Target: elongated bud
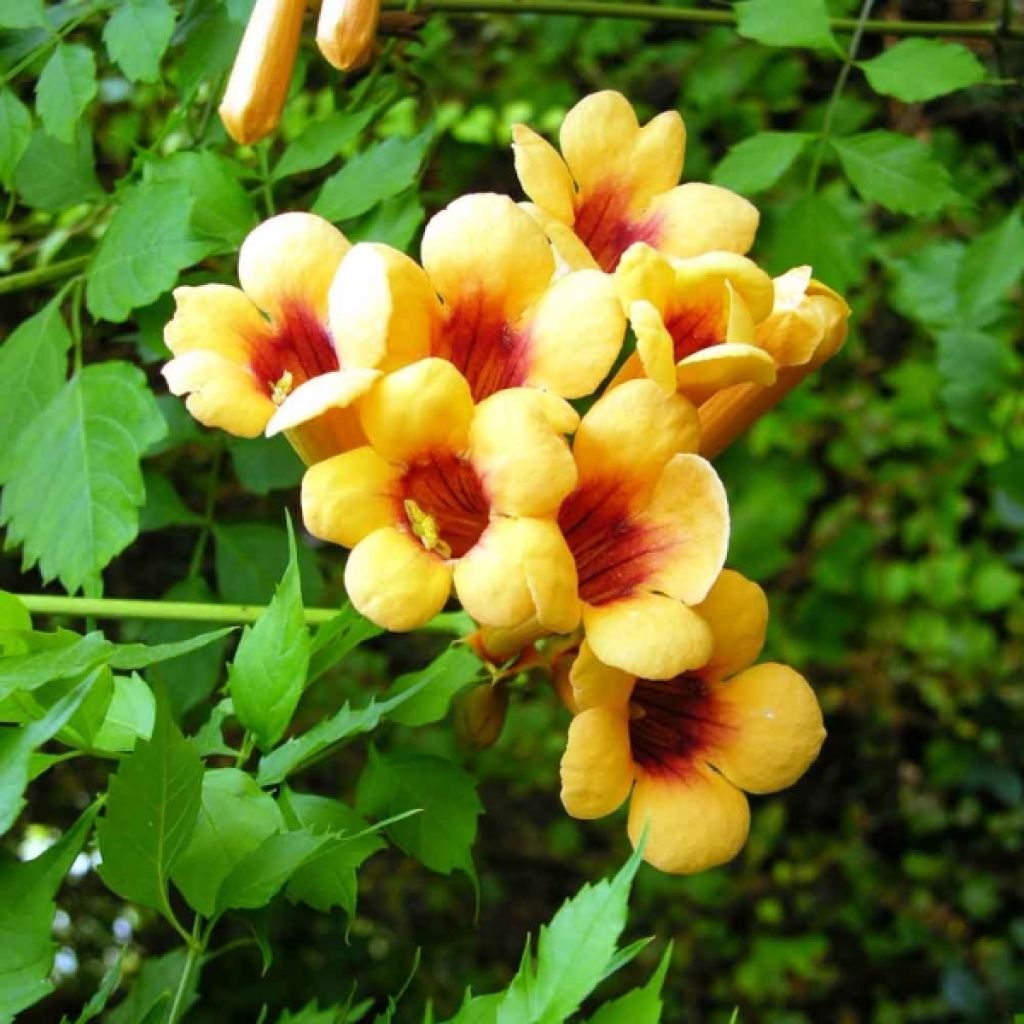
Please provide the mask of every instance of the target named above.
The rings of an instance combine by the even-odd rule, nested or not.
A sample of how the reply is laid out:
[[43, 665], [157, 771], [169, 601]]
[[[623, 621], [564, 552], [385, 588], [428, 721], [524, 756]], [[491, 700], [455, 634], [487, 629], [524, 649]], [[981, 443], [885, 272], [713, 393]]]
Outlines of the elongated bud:
[[699, 414], [701, 431], [700, 454], [709, 459], [718, 455], [815, 370], [819, 368], [841, 348], [846, 338], [850, 310], [845, 300], [830, 288], [812, 279], [810, 267], [798, 267], [775, 279], [775, 301], [772, 314], [756, 328], [757, 345], [772, 355], [777, 367], [775, 384], [764, 387], [754, 384], [743, 384], [722, 390], [700, 405]]
[[264, 138], [276, 128], [286, 99], [297, 52], [306, 0], [256, 0], [234, 63], [219, 113], [229, 136], [240, 144], [249, 144]]
[[457, 700], [454, 721], [456, 734], [463, 743], [484, 750], [493, 745], [501, 735], [509, 705], [509, 693], [506, 685], [485, 683], [472, 689]]
[[380, 0], [323, 0], [318, 21], [316, 42], [324, 58], [335, 67], [343, 71], [355, 70], [367, 63], [373, 52], [380, 15]]

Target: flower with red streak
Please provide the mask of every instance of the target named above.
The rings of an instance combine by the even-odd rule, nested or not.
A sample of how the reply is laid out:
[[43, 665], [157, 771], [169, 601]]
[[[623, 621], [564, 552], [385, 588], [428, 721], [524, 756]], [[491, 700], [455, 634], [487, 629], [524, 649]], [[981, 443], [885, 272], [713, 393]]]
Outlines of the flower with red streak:
[[567, 113], [560, 130], [561, 156], [546, 140], [522, 124], [513, 130], [515, 165], [520, 182], [533, 204], [532, 212], [544, 226], [565, 263], [572, 268], [595, 266], [611, 272], [631, 245], [642, 241], [669, 255], [686, 258], [710, 251], [748, 252], [753, 242], [759, 219], [758, 211], [746, 200], [725, 189], [702, 183], [677, 184], [682, 173], [686, 130], [678, 112], [663, 112], [641, 128], [629, 100], [615, 91], [602, 91], [586, 97]]
[[580, 620], [572, 560], [554, 519], [559, 505], [576, 484], [576, 468], [563, 436], [575, 429], [579, 417], [565, 401], [541, 390], [520, 388], [504, 390], [475, 406], [468, 383], [450, 363], [431, 357], [384, 376], [359, 405], [368, 445], [321, 462], [307, 470], [302, 485], [303, 518], [309, 531], [319, 538], [352, 548], [345, 571], [345, 585], [355, 608], [383, 628], [400, 631], [418, 628], [439, 612], [454, 589], [466, 611], [483, 624], [512, 628], [534, 618], [551, 632], [570, 632]]
[[328, 320], [328, 290], [344, 290], [346, 275], [340, 268], [350, 243], [327, 221], [307, 213], [286, 213], [264, 222], [248, 235], [241, 248], [238, 270], [241, 289], [219, 283], [175, 289], [176, 313], [165, 329], [165, 340], [174, 357], [162, 370], [172, 393], [185, 396], [188, 409], [199, 422], [244, 437], [283, 432], [307, 464], [363, 443], [363, 434], [352, 405], [381, 374], [365, 364], [342, 366]]
[[580, 481], [559, 509], [558, 522], [573, 558], [586, 638], [599, 658], [620, 669], [653, 678], [669, 678], [706, 662], [712, 648], [707, 624], [689, 607], [703, 600], [723, 566], [728, 540], [728, 510], [724, 488], [710, 464], [694, 453], [698, 442], [697, 412], [691, 403], [675, 393], [667, 394], [649, 379], [637, 379], [614, 388], [597, 401], [582, 420], [572, 446]]
[[661, 870], [674, 873], [694, 873], [730, 861], [742, 848], [749, 830], [749, 807], [744, 792], [769, 794], [793, 784], [816, 758], [825, 736], [820, 708], [812, 689], [798, 673], [780, 663], [751, 666], [762, 648], [769, 609], [761, 588], [734, 572], [724, 571], [696, 611], [707, 621], [713, 636], [713, 651], [706, 665], [664, 681], [641, 678], [604, 666], [585, 642], [569, 675], [575, 712], [561, 766], [563, 804], [572, 816], [587, 819], [609, 815], [630, 796], [628, 831], [634, 846], [647, 828], [644, 859]]

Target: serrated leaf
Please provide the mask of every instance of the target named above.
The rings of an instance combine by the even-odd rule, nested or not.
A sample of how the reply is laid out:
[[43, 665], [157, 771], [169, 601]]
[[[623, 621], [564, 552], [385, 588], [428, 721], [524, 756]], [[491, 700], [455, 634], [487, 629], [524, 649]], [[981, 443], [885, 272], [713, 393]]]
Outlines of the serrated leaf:
[[964, 253], [956, 281], [956, 292], [961, 316], [968, 321], [988, 321], [999, 312], [1000, 306], [1010, 301], [1010, 293], [1024, 273], [1024, 224], [1019, 206], [1009, 214], [998, 226], [974, 239]]
[[36, 86], [36, 108], [46, 131], [56, 139], [70, 145], [75, 139], [76, 125], [82, 113], [97, 93], [96, 68], [93, 53], [86, 45], [62, 43], [57, 44], [39, 76]]
[[88, 366], [71, 380], [20, 435], [8, 469], [0, 510], [0, 521], [8, 527], [7, 545], [23, 544], [25, 568], [37, 564], [45, 582], [58, 577], [71, 594], [99, 572], [138, 535], [138, 510], [145, 498], [139, 461], [146, 448], [161, 438], [167, 428], [141, 371], [127, 363], [109, 362]]
[[487, 995], [473, 996], [471, 990], [467, 990], [462, 1004], [456, 1015], [444, 1024], [497, 1024], [497, 1016], [498, 1010], [505, 997], [504, 991]]
[[661, 993], [671, 958], [673, 946], [669, 944], [657, 968], [647, 984], [603, 1005], [590, 1020], [588, 1024], [660, 1024], [662, 1009]]
[[11, 187], [15, 170], [30, 141], [32, 133], [32, 119], [30, 111], [11, 89], [4, 88], [0, 90], [0, 184], [7, 188]]
[[343, 168], [324, 182], [313, 207], [313, 212], [329, 220], [340, 221], [362, 214], [380, 202], [406, 190], [416, 179], [430, 143], [431, 134], [428, 130], [410, 139], [391, 138], [376, 144], [349, 160]]
[[828, 10], [825, 0], [786, 0], [785, 4], [774, 0], [744, 0], [734, 5], [738, 34], [768, 46], [787, 47], [802, 47], [828, 49], [843, 55], [831, 30]]
[[382, 754], [371, 747], [369, 759], [358, 783], [357, 807], [371, 817], [387, 818], [417, 808], [423, 812], [398, 821], [388, 827], [388, 834], [396, 845], [432, 870], [446, 875], [456, 868], [475, 878], [471, 850], [476, 837], [478, 816], [483, 812], [473, 778], [452, 761], [428, 755], [403, 753]]
[[103, 40], [110, 57], [131, 81], [154, 82], [159, 80], [159, 65], [173, 35], [175, 20], [175, 10], [166, 0], [124, 0], [104, 26]]
[[55, 397], [65, 382], [67, 373], [67, 354], [73, 341], [60, 312], [60, 301], [55, 298], [36, 314], [21, 323], [0, 347], [0, 376], [7, 388], [7, 398], [0, 406], [0, 485], [5, 481], [11, 464], [15, 445], [22, 431]]
[[190, 220], [194, 199], [186, 183], [144, 182], [129, 188], [95, 251], [87, 271], [86, 299], [89, 311], [97, 317], [115, 322], [125, 321], [132, 309], [149, 304], [173, 287], [181, 270], [195, 263], [210, 251], [212, 243], [196, 236], [191, 229]]
[[986, 70], [971, 51], [961, 45], [940, 40], [916, 38], [901, 40], [875, 57], [858, 63], [874, 90], [884, 95], [893, 96], [905, 102], [923, 102], [981, 82], [986, 78]]
[[237, 652], [228, 672], [229, 689], [238, 718], [254, 735], [261, 750], [269, 750], [278, 742], [288, 725], [304, 689], [310, 656], [310, 642], [305, 623], [294, 536], [289, 528], [289, 563], [272, 600], [255, 624], [244, 631]]
[[914, 215], [934, 213], [960, 198], [951, 185], [949, 175], [945, 168], [933, 158], [928, 149], [914, 139], [888, 131], [874, 131], [839, 139], [832, 139], [831, 143], [850, 181], [865, 200], [877, 202], [893, 211]]
[[335, 112], [309, 124], [295, 140], [289, 143], [273, 171], [273, 179], [278, 180], [291, 175], [318, 169], [339, 155], [343, 147], [360, 133], [370, 122], [377, 111], [374, 107], [368, 106], [353, 112]]
[[417, 691], [414, 696], [396, 709], [391, 715], [391, 720], [399, 724], [410, 726], [420, 726], [441, 720], [447, 713], [451, 702], [457, 694], [484, 676], [484, 668], [479, 658], [466, 644], [457, 644], [448, 648], [429, 665], [422, 670], [399, 677], [387, 693], [390, 698], [416, 687]]
[[248, 774], [234, 767], [207, 771], [203, 778], [200, 810], [191, 839], [177, 860], [172, 875], [174, 883], [197, 912], [210, 917], [214, 912], [220, 887], [238, 863], [271, 835], [284, 830], [284, 821], [274, 799], [262, 790]]
[[784, 175], [814, 136], [810, 133], [796, 132], [764, 132], [750, 137], [732, 147], [713, 172], [712, 182], [745, 195], [752, 195], [770, 188]]
[[190, 841], [200, 809], [203, 765], [191, 744], [180, 733], [165, 702], [159, 700], [151, 738], [138, 744], [134, 752], [123, 760], [110, 781], [105, 813], [97, 828], [102, 862], [100, 873], [106, 885], [123, 898], [148, 906], [170, 917], [167, 884], [173, 866]]
[[99, 198], [104, 194], [95, 175], [95, 162], [91, 136], [87, 126], [80, 123], [74, 141], [70, 144], [65, 144], [53, 138], [40, 128], [35, 130], [15, 170], [13, 186], [27, 206], [55, 213], [72, 206]]

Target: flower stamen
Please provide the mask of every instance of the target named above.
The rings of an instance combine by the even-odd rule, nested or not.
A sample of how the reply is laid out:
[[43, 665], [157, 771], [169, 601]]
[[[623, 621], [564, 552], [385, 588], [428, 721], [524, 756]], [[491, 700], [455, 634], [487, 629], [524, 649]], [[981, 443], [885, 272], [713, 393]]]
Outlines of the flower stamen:
[[441, 538], [437, 522], [434, 517], [423, 511], [420, 505], [413, 499], [404, 499], [403, 505], [411, 530], [427, 551], [435, 553], [446, 559], [452, 558], [452, 548]]

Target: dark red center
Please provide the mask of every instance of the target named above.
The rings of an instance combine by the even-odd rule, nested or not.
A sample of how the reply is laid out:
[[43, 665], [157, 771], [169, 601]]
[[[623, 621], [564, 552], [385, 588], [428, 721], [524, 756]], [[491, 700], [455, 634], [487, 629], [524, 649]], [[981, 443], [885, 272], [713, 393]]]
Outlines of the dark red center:
[[[433, 454], [409, 467], [402, 480], [401, 496], [404, 501], [413, 501], [422, 513], [432, 518], [437, 530], [438, 537], [450, 550], [452, 557], [461, 557], [475, 545], [489, 522], [489, 504], [477, 474], [469, 462], [446, 452]], [[410, 520], [409, 530], [413, 533], [413, 525]]]
[[681, 310], [666, 320], [665, 326], [674, 341], [674, 361], [678, 362], [688, 356], [724, 341], [726, 332], [725, 314], [723, 310], [708, 305]]
[[574, 228], [576, 234], [584, 243], [600, 267], [609, 274], [615, 270], [623, 253], [633, 244], [642, 241], [654, 245], [659, 237], [659, 225], [654, 219], [634, 220], [628, 214], [630, 195], [628, 190], [612, 181], [591, 193], [577, 210]]
[[266, 333], [253, 341], [250, 359], [250, 369], [264, 389], [268, 397], [272, 397], [277, 385], [290, 373], [287, 390], [292, 390], [309, 379], [340, 369], [339, 361], [329, 331], [304, 303], [294, 302], [283, 306], [280, 315], [268, 325]]

